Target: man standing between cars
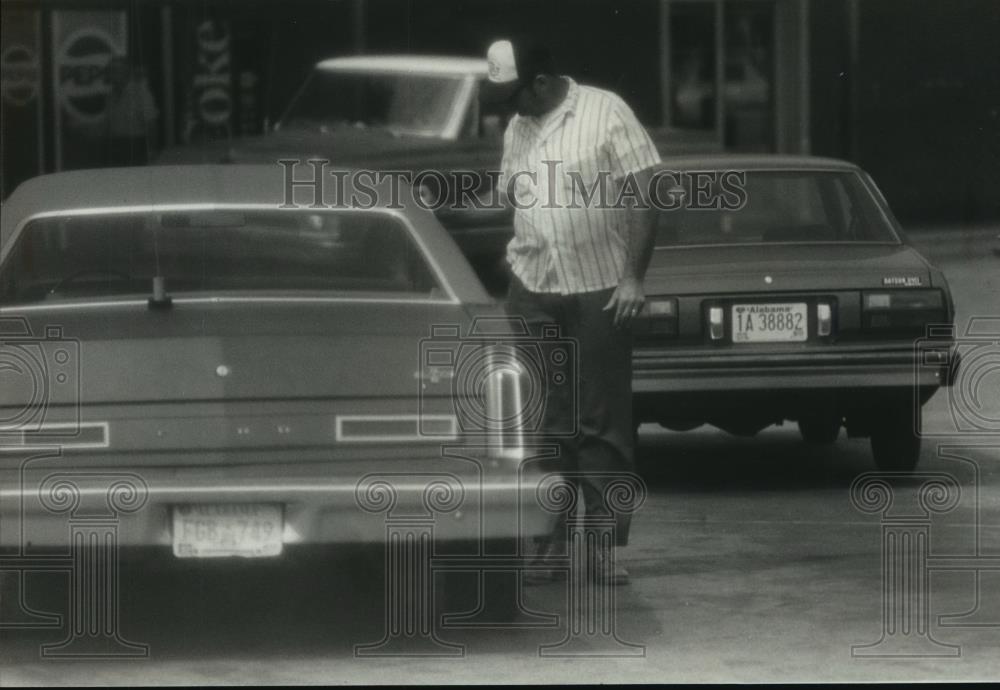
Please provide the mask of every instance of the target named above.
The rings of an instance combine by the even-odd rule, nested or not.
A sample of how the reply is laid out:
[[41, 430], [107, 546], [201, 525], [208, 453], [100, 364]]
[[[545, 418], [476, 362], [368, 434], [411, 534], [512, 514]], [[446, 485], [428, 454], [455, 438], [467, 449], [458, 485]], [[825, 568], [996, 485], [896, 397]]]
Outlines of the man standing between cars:
[[[554, 429], [577, 428], [575, 437], [561, 439], [560, 470], [579, 473], [585, 511], [591, 515], [609, 514], [604, 495], [611, 473], [633, 472], [634, 432], [632, 417], [631, 359], [632, 353], [631, 323], [644, 306], [643, 278], [651, 256], [656, 216], [649, 202], [649, 184], [660, 157], [651, 139], [626, 103], [614, 93], [585, 85], [556, 74], [550, 52], [542, 46], [523, 47], [501, 39], [488, 48], [489, 76], [482, 96], [488, 101], [505, 103], [515, 112], [505, 131], [500, 184], [514, 208], [514, 236], [506, 251], [512, 274], [507, 313], [524, 318], [536, 335], [544, 324], [557, 324], [561, 336], [576, 341], [578, 420], [567, 419], [574, 407], [565, 395], [573, 385], [547, 391], [545, 428]], [[557, 525], [557, 533], [540, 547], [539, 559], [562, 550], [566, 526]], [[627, 545], [630, 516], [617, 512], [616, 546]], [[628, 573], [616, 558], [611, 583], [627, 583]], [[549, 572], [528, 581], [551, 578]], [[612, 554], [601, 551], [599, 557], [606, 560]], [[607, 562], [595, 571], [607, 572]]]

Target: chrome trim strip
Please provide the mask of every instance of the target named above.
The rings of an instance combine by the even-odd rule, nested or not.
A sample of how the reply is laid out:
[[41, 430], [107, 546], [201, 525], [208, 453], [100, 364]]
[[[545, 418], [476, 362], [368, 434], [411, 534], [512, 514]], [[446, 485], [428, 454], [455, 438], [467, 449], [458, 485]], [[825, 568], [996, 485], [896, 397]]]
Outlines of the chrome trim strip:
[[[308, 493], [338, 493], [355, 495], [357, 489], [355, 481], [346, 483], [336, 482], [325, 486], [318, 481], [307, 484], [293, 484], [283, 485], [276, 483], [227, 486], [149, 486], [149, 494], [154, 497], [176, 495], [182, 496], [200, 494], [233, 494], [256, 493], [267, 495], [280, 495], [285, 492]], [[535, 490], [537, 482], [502, 481], [482, 482], [477, 479], [468, 487], [487, 492], [496, 491], [517, 491], [526, 492]], [[407, 492], [423, 492], [428, 484], [414, 482], [405, 484], [392, 484], [395, 489]], [[0, 499], [24, 499], [25, 489], [0, 489]], [[82, 495], [105, 496], [108, 492], [106, 487], [78, 487], [77, 491]], [[210, 471], [218, 467], [214, 466], [203, 468]], [[35, 488], [37, 482], [32, 482], [31, 488]], [[213, 480], [210, 475], [206, 480]]]
[[820, 246], [827, 245], [857, 247], [886, 246], [900, 247], [905, 246], [903, 242], [883, 241], [848, 241], [810, 241], [792, 242], [788, 241], [776, 242], [752, 242], [678, 245], [663, 245], [654, 247], [655, 251], [664, 250], [703, 249], [717, 249], [747, 247], [799, 246]]
[[[108, 421], [90, 422], [42, 423], [37, 430], [27, 431], [22, 428], [14, 427], [0, 427], [0, 452], [19, 452], [49, 448], [64, 450], [80, 450], [105, 449], [110, 447], [110, 426]], [[55, 439], [44, 443], [32, 442], [31, 435], [37, 433], [43, 434], [50, 430], [65, 429], [84, 429], [86, 428], [102, 430], [102, 441], [97, 442], [87, 441], [73, 441], [71, 435], [67, 435], [67, 439], [64, 443]], [[8, 432], [20, 433], [20, 444], [15, 444], [6, 442]]]
[[[336, 415], [335, 420], [335, 441], [342, 442], [380, 443], [391, 442], [434, 441], [453, 441], [458, 439], [458, 423], [456, 415], [434, 415], [402, 414], [400, 415]], [[343, 428], [345, 422], [410, 422], [412, 420], [416, 433], [412, 434], [346, 435]], [[431, 435], [419, 433], [421, 420], [440, 422], [448, 422], [451, 430], [448, 434]]]
[[[448, 300], [414, 299], [327, 297], [219, 297], [185, 298], [173, 298], [173, 304], [215, 304], [238, 303], [362, 303], [385, 304], [437, 305], [452, 305], [458, 303]], [[92, 302], [84, 302], [0, 307], [0, 314], [60, 310], [125, 307], [145, 307], [149, 305], [146, 299], [138, 300], [129, 299]]]

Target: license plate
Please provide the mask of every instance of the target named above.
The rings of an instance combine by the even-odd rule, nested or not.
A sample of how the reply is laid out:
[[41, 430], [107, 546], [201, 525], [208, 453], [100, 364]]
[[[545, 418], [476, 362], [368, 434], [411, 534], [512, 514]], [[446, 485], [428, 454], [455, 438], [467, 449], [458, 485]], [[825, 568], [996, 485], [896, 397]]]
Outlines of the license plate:
[[173, 553], [178, 558], [204, 558], [234, 556], [248, 557], [266, 557], [279, 555], [282, 550], [283, 516], [281, 504], [189, 504], [173, 506]]
[[731, 316], [733, 343], [774, 342], [790, 342], [805, 341], [807, 337], [807, 308], [805, 303], [763, 303], [759, 304], [737, 304], [732, 306]]

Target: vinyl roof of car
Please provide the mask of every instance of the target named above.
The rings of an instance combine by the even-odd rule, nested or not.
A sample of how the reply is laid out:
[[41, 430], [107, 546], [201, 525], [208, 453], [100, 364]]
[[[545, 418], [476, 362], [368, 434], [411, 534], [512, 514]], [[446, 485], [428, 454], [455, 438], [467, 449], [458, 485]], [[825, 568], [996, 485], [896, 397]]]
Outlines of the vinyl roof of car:
[[[278, 208], [285, 202], [285, 172], [281, 165], [172, 165], [68, 171], [31, 178], [20, 185], [2, 205], [2, 241], [7, 243], [10, 234], [27, 219], [38, 215], [70, 210], [83, 210], [92, 213], [129, 207], [164, 206], [260, 206]], [[312, 189], [301, 185], [295, 192], [295, 202], [304, 207], [312, 202]], [[334, 178], [328, 174], [324, 191], [328, 206], [337, 203]], [[297, 180], [312, 178], [312, 168], [301, 163], [294, 171]], [[345, 194], [352, 192], [348, 175], [343, 181]]]
[[667, 169], [688, 170], [741, 170], [745, 169], [776, 170], [830, 170], [853, 171], [859, 169], [855, 164], [839, 159], [811, 156], [764, 154], [712, 154], [708, 155], [686, 156], [671, 157], [667, 156], [663, 158], [663, 167]]
[[[95, 214], [125, 211], [151, 212], [180, 207], [190, 210], [210, 210], [223, 207], [249, 207], [279, 211], [285, 202], [285, 169], [278, 164], [262, 165], [249, 164], [207, 165], [168, 165], [69, 171], [39, 176], [23, 182], [0, 207], [0, 262], [17, 240], [18, 230], [32, 218], [78, 212]], [[467, 302], [486, 303], [489, 298], [451, 238], [430, 213], [419, 209], [406, 193], [399, 194], [398, 201], [403, 207], [387, 208], [392, 197], [388, 193], [370, 210], [335, 206], [354, 191], [349, 176], [345, 176], [340, 190], [333, 182], [324, 186], [324, 202], [331, 212], [345, 211], [402, 214], [425, 246], [430, 261], [439, 267], [449, 292]], [[309, 213], [314, 191], [307, 185], [295, 189], [295, 208]], [[313, 170], [301, 163], [294, 171], [296, 181], [311, 179]], [[327, 173], [326, 180], [335, 179]]]
[[401, 54], [399, 55], [373, 55], [338, 57], [324, 60], [317, 63], [317, 69], [332, 71], [375, 71], [417, 74], [442, 74], [459, 75], [470, 74], [484, 77], [487, 73], [487, 60], [478, 58], [450, 56], [414, 55]]

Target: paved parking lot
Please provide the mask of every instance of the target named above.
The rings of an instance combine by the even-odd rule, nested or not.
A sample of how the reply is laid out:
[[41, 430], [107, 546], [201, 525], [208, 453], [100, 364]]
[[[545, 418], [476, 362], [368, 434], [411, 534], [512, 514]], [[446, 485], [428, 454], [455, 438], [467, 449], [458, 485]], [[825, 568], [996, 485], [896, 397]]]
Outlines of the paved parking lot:
[[[618, 652], [639, 650], [635, 657], [601, 657], [610, 650], [608, 635], [593, 637], [583, 657], [540, 658], [539, 648], [560, 642], [567, 634], [566, 580], [525, 590], [525, 606], [558, 616], [556, 626], [521, 630], [437, 630], [439, 640], [462, 647], [462, 655], [451, 658], [392, 657], [356, 658], [354, 646], [379, 640], [384, 631], [383, 571], [378, 549], [355, 549], [329, 554], [291, 552], [286, 562], [187, 563], [147, 552], [122, 564], [120, 632], [125, 639], [149, 644], [149, 658], [95, 662], [40, 660], [39, 645], [60, 641], [65, 629], [0, 632], [0, 684], [263, 683], [646, 682], [912, 680], [992, 680], [1000, 676], [1000, 570], [959, 570], [955, 563], [993, 565], [1000, 556], [1000, 435], [955, 434], [948, 393], [940, 392], [925, 410], [925, 430], [941, 434], [926, 441], [917, 477], [892, 487], [899, 504], [917, 497], [926, 481], [944, 481], [949, 496], [925, 522], [929, 537], [926, 595], [911, 600], [928, 607], [909, 612], [889, 609], [889, 621], [928, 622], [928, 629], [893, 630], [885, 627], [881, 551], [894, 516], [862, 512], [849, 491], [858, 474], [873, 470], [867, 441], [841, 438], [834, 448], [809, 448], [793, 426], [770, 428], [754, 439], [740, 439], [706, 428], [680, 434], [645, 425], [641, 430], [640, 467], [650, 492], [625, 555], [633, 583], [617, 590], [613, 620]], [[960, 331], [972, 316], [989, 314], [1000, 302], [1000, 260], [989, 250], [993, 231], [987, 228], [958, 233], [918, 233], [917, 242], [945, 269], [955, 293]], [[51, 575], [36, 575], [29, 584], [29, 603], [41, 609], [65, 610], [66, 583]], [[909, 648], [910, 658], [862, 657], [852, 646], [877, 643], [889, 630], [879, 654]], [[981, 410], [1000, 419], [995, 373]]]

